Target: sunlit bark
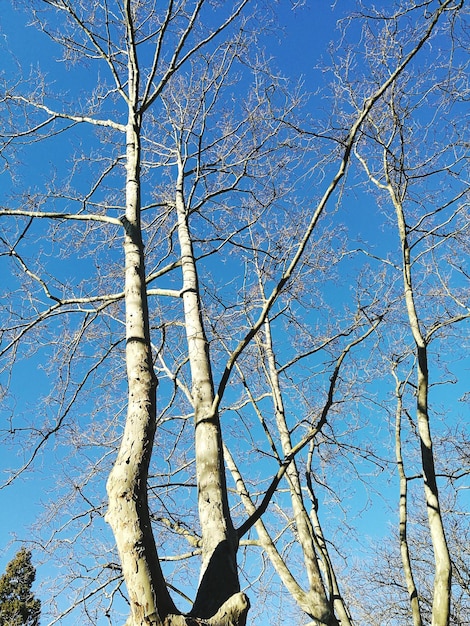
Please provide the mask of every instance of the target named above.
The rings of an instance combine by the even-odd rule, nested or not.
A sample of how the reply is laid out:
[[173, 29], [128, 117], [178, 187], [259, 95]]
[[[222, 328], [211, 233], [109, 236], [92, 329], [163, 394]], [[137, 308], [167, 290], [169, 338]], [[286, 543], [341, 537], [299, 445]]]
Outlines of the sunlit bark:
[[[298, 540], [302, 548], [302, 553], [305, 563], [305, 569], [308, 577], [310, 588], [308, 594], [311, 607], [311, 614], [321, 623], [333, 625], [337, 624], [331, 605], [327, 597], [320, 570], [314, 543], [314, 531], [304, 502], [297, 465], [294, 459], [287, 469], [286, 473], [292, 500], [293, 513], [298, 535]], [[287, 426], [283, 400], [274, 355], [270, 325], [267, 320], [264, 326], [264, 349], [267, 361], [267, 375], [271, 386], [276, 422], [282, 450], [284, 456], [288, 456], [292, 450], [291, 437]]]
[[219, 415], [212, 407], [214, 396], [209, 348], [202, 321], [200, 295], [197, 272], [189, 226], [189, 217], [184, 198], [184, 166], [180, 155], [178, 159], [178, 176], [176, 186], [176, 203], [183, 283], [181, 292], [183, 301], [188, 351], [192, 380], [191, 392], [195, 424], [195, 448], [199, 511], [202, 533], [202, 564], [200, 584], [192, 613], [202, 617], [209, 617], [215, 613], [223, 602], [239, 591], [239, 586], [236, 559], [237, 537], [232, 524], [228, 503]]
[[[240, 15], [248, 0], [229, 5], [198, 0], [147, 7], [145, 2], [99, 3], [90, 11], [86, 1], [51, 0], [43, 4], [67, 15], [65, 33], [51, 31], [73, 60], [99, 61], [112, 79], [67, 112], [40, 88], [28, 97], [8, 88], [0, 103], [21, 115], [10, 114], [15, 133], [2, 137], [2, 157], [16, 140], [20, 146], [84, 127], [103, 134], [82, 139], [94, 180], [67, 174], [56, 197], [46, 188], [43, 207], [25, 192], [16, 209], [2, 208], [2, 220], [25, 220], [23, 229], [10, 239], [1, 235], [2, 260], [12, 261], [24, 280], [24, 299], [10, 317], [0, 356], [9, 355], [32, 333], [64, 312], [83, 315], [82, 327], [73, 335], [71, 352], [83, 345], [83, 365], [74, 369], [72, 355], [57, 367], [70, 370], [55, 423], [30, 429], [39, 442], [8, 484], [31, 466], [46, 443], [61, 432], [73, 403], [115, 346], [123, 340], [121, 310], [109, 312], [114, 326], [94, 332], [97, 345], [111, 344], [97, 357], [84, 329], [110, 305], [125, 299], [128, 405], [119, 451], [107, 484], [110, 522], [121, 562], [114, 555], [99, 565], [116, 593], [128, 597], [131, 613], [127, 625], [184, 626], [244, 626], [249, 608], [248, 598], [240, 589], [237, 555], [240, 538], [255, 527], [260, 545], [299, 609], [321, 626], [350, 626], [352, 622], [330, 554], [327, 526], [322, 527], [313, 485], [316, 440], [332, 433], [331, 449], [344, 453], [331, 421], [341, 410], [337, 396], [356, 380], [344, 365], [345, 359], [382, 324], [382, 315], [357, 294], [357, 307], [334, 310], [334, 330], [315, 328], [301, 337], [324, 351], [318, 384], [296, 367], [317, 348], [290, 345], [274, 321], [283, 317], [285, 303], [295, 311], [298, 294], [290, 287], [298, 281], [299, 289], [329, 289], [328, 279], [310, 279], [317, 268], [304, 272], [326, 217], [337, 227], [327, 208], [343, 200], [355, 145], [369, 132], [370, 119], [404, 73], [414, 72], [412, 63], [429, 40], [441, 16], [458, 8], [451, 0], [424, 3], [427, 12], [403, 52], [397, 53], [381, 80], [375, 76], [338, 118], [320, 132], [298, 128], [290, 113], [302, 99], [291, 96], [289, 84], [278, 97], [279, 80], [256, 52], [251, 68], [248, 48], [257, 37], [244, 25], [218, 48], [215, 40]], [[402, 198], [390, 181], [383, 186], [392, 197], [399, 227], [406, 307], [418, 363], [417, 412], [429, 523], [436, 556], [436, 578], [433, 626], [449, 624], [450, 564], [439, 503], [428, 408], [428, 347], [431, 335], [447, 321], [424, 332], [412, 279], [412, 260]], [[84, 290], [63, 283], [59, 271], [55, 291], [49, 281], [52, 264], [38, 271], [20, 248], [31, 224], [48, 219], [56, 225], [82, 224], [87, 256], [93, 259], [98, 229], [101, 245], [112, 247], [119, 233], [124, 242], [125, 286], [123, 291], [115, 250], [95, 273]], [[202, 560], [199, 583], [193, 585], [196, 597], [190, 613], [181, 615], [168, 591], [177, 588], [165, 583], [154, 533], [159, 522], [189, 538]], [[396, 450], [401, 482], [400, 523], [404, 567], [416, 626], [421, 624], [407, 541], [406, 480], [400, 450], [400, 421], [397, 415]], [[245, 416], [235, 405], [246, 389], [250, 406], [267, 436], [267, 476], [251, 474], [250, 460], [259, 462], [258, 433], [239, 436]], [[205, 256], [212, 260], [215, 274], [234, 252], [242, 258], [230, 294], [204, 281]], [[296, 153], [297, 144], [320, 146], [314, 168], [319, 188], [300, 206], [312, 188], [296, 184], [310, 177], [307, 147]], [[184, 438], [183, 506], [171, 493], [180, 438]], [[292, 415], [302, 385], [313, 398], [311, 415]], [[113, 413], [112, 433], [102, 446], [114, 457], [117, 438], [121, 435], [118, 407]], [[277, 498], [289, 501], [280, 522], [269, 523], [269, 506]], [[258, 273], [249, 274], [259, 253], [270, 267], [256, 291]], [[253, 79], [257, 86], [238, 112], [238, 87]], [[157, 413], [157, 374], [170, 382], [161, 394], [167, 406]], [[295, 547], [290, 556], [272, 529], [277, 523]], [[292, 396], [284, 393], [280, 364], [286, 348], [293, 360], [283, 367]], [[223, 440], [220, 419], [224, 412], [236, 421], [228, 423], [234, 440]], [[90, 519], [101, 516], [105, 505], [92, 503], [83, 496]], [[236, 491], [228, 500], [224, 462], [235, 479]], [[360, 405], [370, 381], [361, 373], [363, 386], [353, 401]], [[194, 466], [197, 485], [197, 514], [183, 510], [193, 506]], [[258, 385], [264, 389], [259, 405], [249, 389]], [[211, 304], [220, 297], [221, 303], [212, 327]], [[150, 509], [148, 478], [153, 449], [154, 455]], [[337, 482], [336, 458], [325, 473]], [[185, 120], [175, 129], [175, 111], [180, 106]], [[98, 398], [93, 414], [101, 424], [103, 409]], [[125, 203], [122, 199], [121, 164], [125, 164]], [[107, 600], [107, 581], [95, 588]], [[58, 330], [51, 342], [68, 343]], [[82, 496], [82, 485], [71, 481], [74, 490]], [[222, 93], [225, 80], [230, 86], [228, 98]], [[211, 26], [219, 9], [220, 25]], [[243, 237], [252, 226], [255, 238]], [[241, 520], [235, 530], [231, 514]], [[207, 25], [200, 19], [207, 8]]]
[[[403, 283], [403, 294], [409, 328], [413, 339], [417, 373], [416, 388], [416, 413], [423, 477], [424, 492], [429, 528], [435, 558], [434, 585], [432, 608], [432, 626], [448, 626], [450, 618], [451, 580], [452, 569], [438, 490], [429, 411], [429, 391], [430, 379], [428, 367], [428, 348], [430, 335], [423, 330], [424, 324], [418, 312], [418, 296], [413, 284], [413, 270], [412, 247], [410, 240], [411, 229], [405, 216], [405, 207], [408, 196], [408, 173], [406, 169], [405, 146], [401, 119], [397, 109], [398, 103], [393, 89], [389, 101], [390, 126], [373, 122], [375, 138], [382, 157], [382, 172], [378, 175], [372, 172], [366, 158], [357, 152], [357, 155], [370, 181], [379, 189], [386, 193], [395, 211], [397, 230], [401, 256], [400, 267]], [[411, 596], [414, 619], [419, 623], [420, 618], [413, 585], [404, 532], [405, 526], [406, 481], [399, 464], [400, 478], [400, 518], [401, 544], [406, 580]], [[396, 158], [394, 152], [394, 141], [398, 143]], [[452, 323], [456, 318], [451, 316], [446, 323]], [[439, 213], [440, 209], [436, 207], [435, 214]]]
[[386, 164], [388, 157], [384, 157], [386, 183], [382, 184], [369, 172], [365, 159], [360, 158], [372, 181], [378, 186], [387, 191], [395, 209], [402, 257], [402, 271], [405, 301], [408, 319], [415, 346], [417, 367], [416, 411], [421, 453], [421, 459], [426, 507], [428, 514], [429, 528], [435, 556], [435, 578], [433, 602], [433, 626], [448, 626], [450, 613], [451, 563], [446, 539], [438, 492], [429, 415], [429, 401], [428, 342], [422, 331], [416, 307], [415, 294], [412, 283], [412, 265], [406, 220], [402, 201], [390, 180]]
[[419, 598], [415, 582], [411, 560], [408, 538], [408, 481], [404, 467], [404, 461], [402, 451], [402, 415], [403, 411], [402, 400], [402, 385], [398, 379], [395, 370], [393, 373], [396, 385], [395, 392], [397, 402], [395, 428], [395, 449], [400, 492], [399, 501], [399, 529], [400, 551], [402, 559], [403, 569], [408, 592], [414, 626], [422, 626], [422, 622]]
[[440, 505], [436, 476], [428, 403], [429, 381], [427, 341], [421, 330], [416, 307], [412, 282], [411, 259], [403, 207], [392, 186], [389, 182], [388, 189], [395, 207], [397, 218], [399, 235], [402, 248], [404, 292], [409, 321], [416, 347], [417, 363], [417, 401], [416, 406], [418, 429], [420, 438], [424, 488], [431, 537], [433, 545], [436, 566], [434, 588], [432, 626], [448, 626], [450, 614], [451, 564]]
[[156, 427], [156, 396], [157, 380], [153, 369], [145, 277], [144, 249], [142, 240], [140, 208], [140, 117], [138, 112], [139, 70], [133, 40], [134, 36], [130, 2], [126, 3], [127, 34], [129, 39], [129, 111], [126, 135], [126, 212], [123, 221], [124, 230], [126, 327], [126, 356], [128, 387], [128, 408], [125, 428], [118, 456], [108, 479], [109, 510], [106, 517], [112, 527], [121, 559], [122, 570], [129, 595], [134, 626], [143, 626], [149, 624], [161, 625], [168, 614], [177, 612], [164, 581], [157, 553], [149, 515], [147, 489], [148, 469], [152, 452]]

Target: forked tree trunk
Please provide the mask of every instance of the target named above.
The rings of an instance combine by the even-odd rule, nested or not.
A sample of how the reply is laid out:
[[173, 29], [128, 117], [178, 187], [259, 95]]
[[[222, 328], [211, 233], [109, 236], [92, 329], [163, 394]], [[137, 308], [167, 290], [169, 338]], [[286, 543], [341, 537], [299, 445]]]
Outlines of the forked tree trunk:
[[232, 524], [228, 505], [219, 417], [212, 409], [214, 394], [207, 342], [202, 324], [197, 278], [183, 194], [183, 176], [180, 168], [176, 198], [183, 276], [183, 298], [189, 355], [193, 382], [192, 393], [195, 415], [195, 442], [199, 508], [203, 545], [203, 560], [199, 588], [190, 617], [179, 614], [173, 602], [163, 577], [152, 530], [148, 506], [147, 480], [156, 427], [156, 394], [157, 380], [153, 369], [140, 212], [140, 147], [139, 74], [130, 3], [125, 3], [127, 26], [129, 111], [126, 138], [126, 214], [122, 221], [124, 225], [126, 334], [126, 359], [128, 383], [128, 408], [125, 428], [118, 456], [107, 483], [109, 506], [107, 517], [115, 537], [131, 607], [131, 615], [127, 622], [128, 626], [183, 626], [195, 624], [213, 626], [244, 626], [249, 606], [248, 598], [240, 591], [236, 560], [237, 536]]
[[[361, 156], [357, 155], [371, 181], [379, 188], [387, 191], [395, 209], [402, 259], [402, 271], [405, 303], [409, 326], [413, 337], [417, 366], [416, 405], [417, 422], [420, 445], [425, 501], [428, 519], [429, 532], [433, 549], [435, 563], [431, 626], [449, 626], [450, 616], [452, 568], [440, 504], [435, 465], [429, 411], [428, 339], [422, 330], [416, 306], [416, 301], [412, 278], [412, 263], [408, 232], [402, 198], [392, 182], [392, 178], [388, 169], [389, 146], [379, 140], [380, 144], [384, 150], [384, 166], [385, 182], [379, 181], [371, 172], [366, 162]], [[446, 0], [435, 13], [433, 20], [435, 24], [450, 2]], [[414, 622], [419, 625], [420, 618], [417, 612], [419, 608], [417, 602], [413, 602]], [[402, 476], [401, 498], [405, 495]], [[405, 571], [407, 567], [406, 548], [404, 554]], [[411, 580], [408, 575], [408, 589], [412, 588]]]

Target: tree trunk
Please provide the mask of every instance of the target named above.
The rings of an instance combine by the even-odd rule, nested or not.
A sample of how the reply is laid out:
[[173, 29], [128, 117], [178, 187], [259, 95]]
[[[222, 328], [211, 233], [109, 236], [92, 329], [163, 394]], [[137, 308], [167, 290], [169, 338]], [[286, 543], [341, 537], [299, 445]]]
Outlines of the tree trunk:
[[122, 220], [124, 228], [126, 337], [126, 360], [128, 384], [128, 407], [125, 428], [117, 459], [108, 479], [107, 488], [109, 500], [109, 509], [106, 518], [112, 527], [121, 561], [123, 575], [129, 596], [133, 626], [155, 625], [161, 626], [166, 615], [178, 612], [166, 587], [155, 544], [148, 508], [147, 485], [148, 469], [153, 447], [156, 425], [156, 394], [157, 380], [153, 369], [145, 276], [144, 249], [141, 232], [140, 135], [140, 115], [138, 111], [139, 72], [134, 41], [134, 31], [130, 4], [128, 0], [125, 4], [127, 30], [128, 62], [128, 121], [126, 129], [126, 213]]
[[160, 626], [164, 617], [169, 613], [177, 612], [166, 587], [160, 566], [150, 521], [147, 497], [147, 475], [154, 440], [156, 419], [156, 390], [157, 382], [153, 369], [151, 353], [145, 280], [144, 255], [140, 226], [139, 143], [138, 120], [132, 115], [127, 131], [126, 215], [123, 219], [125, 234], [126, 359], [128, 382], [128, 408], [125, 428], [117, 460], [110, 474], [107, 485], [109, 504], [107, 519], [113, 530], [121, 560], [123, 574], [129, 595], [134, 626], [153, 624]]
[[440, 506], [435, 467], [429, 416], [428, 401], [429, 382], [427, 344], [426, 339], [422, 333], [416, 308], [412, 283], [410, 250], [404, 213], [402, 205], [393, 188], [389, 182], [388, 187], [395, 207], [402, 250], [403, 274], [405, 299], [409, 322], [415, 343], [418, 367], [417, 384], [417, 418], [420, 441], [424, 488], [430, 534], [434, 552], [435, 568], [434, 589], [432, 611], [432, 626], [448, 626], [450, 617], [451, 579], [451, 563]]
[[203, 325], [197, 271], [193, 250], [184, 195], [184, 167], [180, 158], [176, 192], [176, 204], [183, 279], [182, 293], [188, 350], [192, 381], [192, 399], [195, 417], [195, 448], [199, 514], [202, 536], [202, 560], [201, 577], [197, 595], [190, 615], [207, 618], [216, 613], [226, 601], [240, 590], [236, 559], [238, 544], [236, 531], [233, 527], [228, 504], [222, 441], [219, 416], [213, 409], [214, 392], [208, 344]]
[[394, 370], [393, 372], [396, 383], [396, 388], [395, 393], [397, 400], [395, 431], [395, 441], [396, 459], [399, 478], [400, 497], [399, 502], [399, 533], [400, 549], [402, 560], [404, 574], [408, 592], [414, 626], [422, 626], [422, 622], [419, 598], [415, 583], [410, 555], [407, 535], [408, 517], [408, 501], [407, 478], [405, 473], [404, 464], [402, 453], [401, 421], [403, 409], [402, 404], [402, 396], [401, 385]]
[[[297, 465], [294, 459], [286, 470], [286, 477], [288, 481], [294, 517], [298, 535], [298, 540], [301, 546], [309, 585], [308, 597], [310, 606], [309, 614], [318, 619], [322, 623], [334, 626], [338, 625], [332, 606], [328, 598], [320, 570], [318, 558], [315, 548], [314, 538], [315, 534], [311, 520], [305, 506], [302, 493]], [[291, 436], [286, 421], [285, 412], [273, 350], [270, 322], [267, 318], [264, 326], [265, 334], [265, 350], [268, 362], [269, 380], [273, 397], [276, 421], [284, 457], [288, 456], [292, 450]]]
[[245, 626], [247, 613], [249, 608], [249, 601], [245, 593], [239, 592], [230, 597], [220, 608], [214, 616], [205, 619], [197, 618], [191, 616], [179, 615], [169, 615], [164, 621], [163, 626]]

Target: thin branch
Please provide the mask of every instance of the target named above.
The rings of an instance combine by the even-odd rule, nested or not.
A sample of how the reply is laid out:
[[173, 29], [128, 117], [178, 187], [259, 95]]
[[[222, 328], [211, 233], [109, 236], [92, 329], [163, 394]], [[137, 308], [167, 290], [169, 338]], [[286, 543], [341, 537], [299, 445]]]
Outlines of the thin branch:
[[21, 216], [37, 218], [69, 220], [80, 221], [93, 221], [111, 224], [122, 227], [122, 221], [119, 219], [103, 215], [91, 214], [86, 214], [82, 213], [78, 214], [57, 212], [37, 211], [32, 211], [20, 209], [16, 209], [0, 208], [0, 217], [4, 215], [13, 216]]
[[262, 326], [270, 311], [283, 289], [294, 273], [298, 264], [304, 253], [311, 236], [317, 225], [329, 200], [337, 188], [346, 171], [350, 156], [361, 128], [374, 106], [410, 63], [431, 35], [440, 17], [453, 0], [445, 0], [437, 10], [430, 21], [427, 29], [413, 49], [376, 91], [363, 102], [363, 107], [350, 129], [347, 137], [344, 142], [344, 150], [338, 168], [315, 210], [305, 233], [298, 245], [297, 251], [265, 303], [256, 322], [234, 350], [226, 365], [213, 401], [212, 412], [216, 414], [235, 363], [245, 349]]
[[265, 512], [268, 506], [270, 501], [276, 490], [278, 485], [285, 474], [290, 464], [299, 452], [320, 432], [327, 422], [328, 413], [334, 402], [334, 394], [339, 373], [344, 360], [352, 348], [362, 342], [372, 333], [376, 330], [382, 319], [380, 316], [374, 323], [364, 334], [357, 338], [346, 346], [337, 360], [336, 364], [330, 379], [330, 383], [326, 400], [317, 423], [310, 430], [291, 450], [283, 459], [278, 470], [257, 509], [237, 530], [239, 538], [243, 536]]

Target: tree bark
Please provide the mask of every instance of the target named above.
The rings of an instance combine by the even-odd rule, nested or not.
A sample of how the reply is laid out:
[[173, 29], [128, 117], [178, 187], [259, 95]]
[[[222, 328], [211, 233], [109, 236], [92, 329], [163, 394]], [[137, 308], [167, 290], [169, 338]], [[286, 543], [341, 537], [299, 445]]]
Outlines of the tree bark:
[[128, 411], [122, 441], [115, 464], [108, 478], [107, 486], [109, 509], [106, 518], [112, 528], [121, 560], [122, 570], [130, 601], [133, 626], [151, 625], [161, 626], [166, 616], [177, 611], [166, 586], [160, 564], [151, 525], [148, 507], [147, 486], [148, 469], [153, 447], [156, 425], [156, 394], [157, 380], [153, 369], [145, 277], [144, 248], [142, 240], [140, 214], [140, 116], [138, 112], [139, 75], [134, 43], [130, 3], [126, 2], [129, 61], [129, 86], [128, 121], [126, 132], [126, 213], [122, 220], [124, 228], [126, 337], [126, 360], [128, 384]]
[[211, 617], [203, 619], [190, 616], [180, 615], [169, 615], [165, 620], [163, 626], [245, 626], [247, 614], [250, 606], [247, 596], [243, 593], [239, 592], [230, 597], [226, 602], [224, 602], [216, 614]]
[[[294, 459], [286, 470], [286, 477], [288, 481], [294, 517], [298, 535], [298, 540], [301, 545], [309, 586], [308, 596], [310, 607], [309, 614], [318, 619], [322, 623], [334, 626], [338, 624], [326, 592], [320, 569], [314, 541], [314, 530], [303, 499], [297, 465]], [[273, 397], [276, 422], [283, 454], [286, 458], [292, 452], [292, 445], [290, 433], [286, 422], [285, 411], [274, 356], [270, 323], [267, 318], [264, 326], [265, 336], [265, 349], [268, 365], [268, 375]]]
[[399, 502], [399, 532], [400, 550], [402, 559], [403, 569], [409, 597], [413, 622], [414, 626], [422, 626], [422, 622], [419, 598], [414, 578], [410, 554], [407, 534], [408, 518], [408, 483], [404, 467], [404, 463], [402, 453], [401, 421], [403, 408], [402, 405], [402, 396], [401, 385], [394, 370], [393, 372], [396, 384], [395, 394], [397, 399], [395, 430], [395, 441], [396, 459], [399, 478], [400, 497]]
[[176, 192], [176, 205], [183, 280], [182, 294], [189, 359], [192, 381], [192, 399], [195, 418], [195, 445], [199, 516], [202, 536], [202, 560], [201, 575], [198, 592], [190, 615], [207, 618], [215, 614], [230, 597], [240, 592], [236, 556], [238, 545], [237, 535], [232, 523], [228, 502], [220, 422], [218, 412], [213, 410], [214, 391], [208, 343], [203, 324], [198, 279], [184, 195], [184, 165], [180, 156]]
[[429, 383], [427, 343], [421, 330], [417, 311], [412, 283], [410, 246], [408, 242], [407, 229], [402, 203], [389, 182], [388, 189], [393, 201], [397, 217], [398, 227], [402, 251], [403, 275], [405, 299], [409, 322], [415, 343], [417, 359], [417, 402], [416, 406], [418, 427], [420, 442], [425, 497], [430, 534], [434, 552], [435, 566], [434, 589], [432, 612], [432, 626], [448, 626], [450, 617], [451, 581], [451, 562], [442, 517], [437, 484], [429, 415], [428, 397]]

